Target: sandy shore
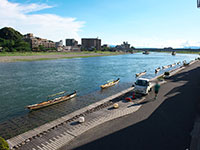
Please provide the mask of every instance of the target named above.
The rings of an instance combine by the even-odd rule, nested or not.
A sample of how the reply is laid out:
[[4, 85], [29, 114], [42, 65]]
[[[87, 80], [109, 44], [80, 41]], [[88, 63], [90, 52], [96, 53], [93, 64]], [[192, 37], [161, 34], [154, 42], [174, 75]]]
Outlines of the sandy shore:
[[1, 56], [0, 58], [0, 62], [8, 62], [25, 61], [31, 61], [42, 60], [57, 59], [72, 58], [85, 57], [89, 57], [106, 56], [115, 55], [119, 55], [119, 53], [108, 54], [102, 53], [95, 53], [83, 54], [77, 53], [79, 54], [59, 54], [55, 55], [57, 54], [49, 55], [50, 54], [46, 55], [41, 55], [25, 56]]

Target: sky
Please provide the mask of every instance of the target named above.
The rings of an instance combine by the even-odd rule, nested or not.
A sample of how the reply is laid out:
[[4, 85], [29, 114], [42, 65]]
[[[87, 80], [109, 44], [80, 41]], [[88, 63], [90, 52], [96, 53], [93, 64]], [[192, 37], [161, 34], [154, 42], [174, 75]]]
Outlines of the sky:
[[63, 40], [67, 38], [74, 38], [80, 42], [82, 38], [94, 38], [98, 37], [102, 40], [102, 44], [118, 45], [127, 40], [132, 46], [136, 47], [159, 48], [168, 47], [179, 48], [196, 46], [196, 47], [200, 46], [200, 8], [198, 9], [196, 0], [0, 0], [0, 28], [7, 26], [12, 27], [24, 34], [28, 33], [32, 33], [36, 36], [55, 41]]

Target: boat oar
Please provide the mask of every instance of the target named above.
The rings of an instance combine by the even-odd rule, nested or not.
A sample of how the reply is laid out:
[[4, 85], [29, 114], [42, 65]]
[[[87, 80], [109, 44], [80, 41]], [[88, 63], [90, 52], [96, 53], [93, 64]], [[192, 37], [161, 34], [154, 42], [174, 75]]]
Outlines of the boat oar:
[[66, 91], [64, 91], [51, 95], [47, 96], [49, 99], [49, 97], [53, 97], [59, 95], [66, 93]]

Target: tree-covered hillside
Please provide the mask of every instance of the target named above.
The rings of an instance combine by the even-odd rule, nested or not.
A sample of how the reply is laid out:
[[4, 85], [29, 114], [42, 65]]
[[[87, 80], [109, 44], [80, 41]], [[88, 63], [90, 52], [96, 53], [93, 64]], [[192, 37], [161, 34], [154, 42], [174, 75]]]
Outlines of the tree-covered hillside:
[[31, 48], [29, 43], [28, 43], [23, 40], [23, 35], [19, 32], [13, 29], [14, 28], [7, 27], [3, 27], [5, 28], [0, 29], [0, 47], [2, 47], [2, 51], [10, 52], [23, 51], [31, 51]]

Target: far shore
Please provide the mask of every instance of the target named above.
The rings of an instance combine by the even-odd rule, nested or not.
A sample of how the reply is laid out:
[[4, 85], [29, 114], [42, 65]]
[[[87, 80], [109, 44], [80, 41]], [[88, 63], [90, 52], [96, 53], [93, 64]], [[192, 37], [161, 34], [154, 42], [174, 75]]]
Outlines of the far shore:
[[118, 55], [125, 54], [127, 53], [117, 52], [104, 52], [99, 51], [95, 52], [26, 52], [6, 53], [0, 53], [0, 62], [10, 62], [27, 61], [35, 61], [46, 60], [63, 59], [78, 58], [95, 57], [105, 56]]
[[[79, 52], [0, 52], [0, 63], [5, 62], [9, 62], [28, 61], [36, 61], [49, 60], [62, 59], [81, 58], [93, 57], [108, 56], [114, 55], [131, 54], [129, 53], [123, 52], [119, 52], [101, 51], [83, 51]], [[194, 54], [200, 54], [200, 52], [188, 51], [176, 51], [177, 53]], [[150, 52], [158, 52], [171, 53], [171, 51], [164, 51], [154, 50], [150, 50]], [[137, 49], [133, 51], [133, 53], [142, 52], [142, 50], [137, 50]]]

